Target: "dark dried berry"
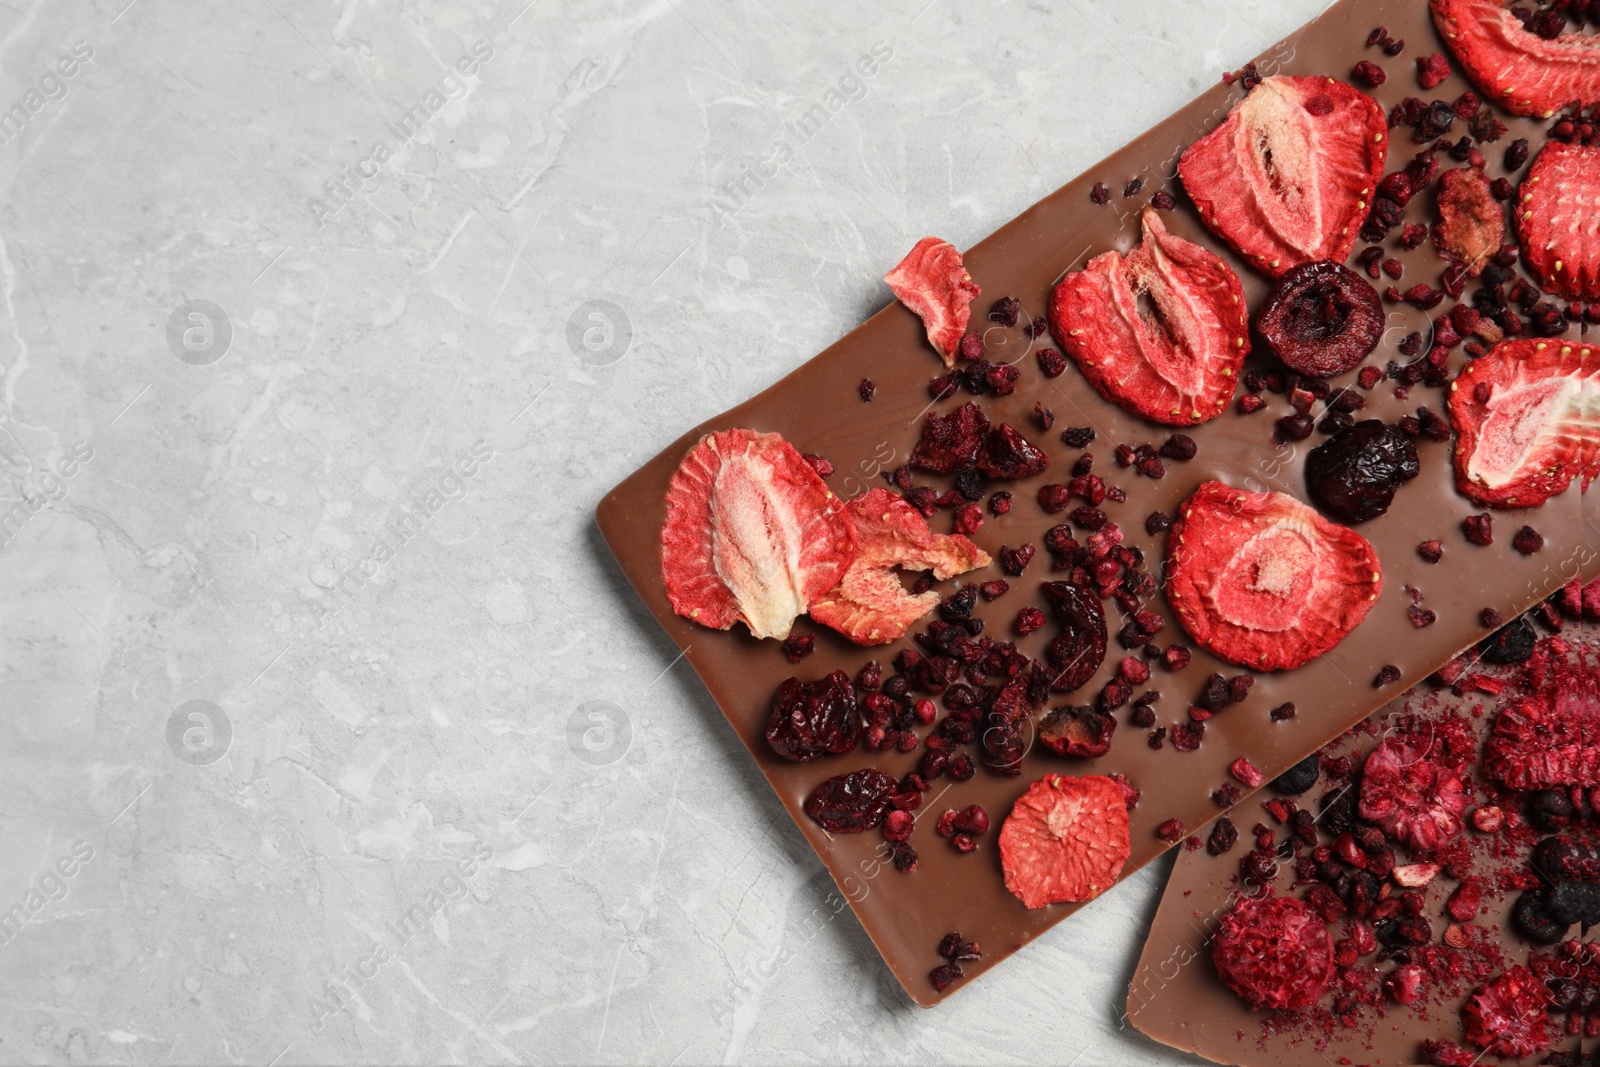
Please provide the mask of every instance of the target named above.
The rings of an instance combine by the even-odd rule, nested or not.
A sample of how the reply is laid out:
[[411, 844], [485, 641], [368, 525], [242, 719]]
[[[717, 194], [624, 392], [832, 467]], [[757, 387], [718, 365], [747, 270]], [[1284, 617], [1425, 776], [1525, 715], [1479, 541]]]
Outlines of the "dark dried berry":
[[1175, 205], [1175, 200], [1171, 194], [1165, 191], [1158, 191], [1151, 197], [1150, 205], [1157, 210], [1171, 210]]
[[1375, 347], [1385, 325], [1381, 301], [1372, 286], [1349, 268], [1328, 260], [1302, 264], [1286, 272], [1277, 282], [1257, 318], [1257, 328], [1277, 357], [1294, 370], [1313, 377], [1326, 377], [1343, 373], [1357, 366]]
[[1512, 542], [1514, 550], [1523, 555], [1530, 555], [1540, 550], [1544, 544], [1544, 538], [1530, 526], [1524, 525], [1515, 534]]
[[924, 422], [919, 440], [911, 455], [912, 466], [938, 473], [951, 473], [977, 465], [980, 451], [984, 448], [989, 431], [989, 421], [976, 404], [968, 401], [946, 417], [930, 411]]
[[1474, 544], [1485, 546], [1493, 544], [1492, 517], [1488, 512], [1469, 516], [1463, 520], [1461, 526], [1466, 539]]
[[1272, 781], [1272, 786], [1277, 792], [1287, 795], [1301, 795], [1315, 785], [1320, 776], [1320, 756], [1313, 752]]
[[1181, 752], [1188, 752], [1195, 751], [1200, 745], [1206, 730], [1206, 723], [1202, 721], [1191, 721], [1176, 724], [1172, 727], [1171, 736], [1174, 749]]
[[1270, 710], [1269, 716], [1272, 721], [1277, 722], [1292, 720], [1296, 714], [1296, 708], [1293, 702], [1286, 702]]
[[998, 554], [1002, 572], [1014, 577], [1022, 575], [1037, 551], [1031, 543], [1024, 543], [1016, 548], [1002, 547]]
[[941, 939], [938, 949], [939, 955], [947, 960], [954, 961], [979, 959], [983, 955], [977, 942], [967, 942], [959, 932], [951, 932]]
[[1097, 205], [1103, 205], [1109, 202], [1111, 198], [1111, 193], [1108, 187], [1102, 182], [1097, 182], [1093, 187], [1090, 194], [1091, 201]]
[[1517, 138], [1506, 148], [1504, 156], [1504, 166], [1507, 171], [1514, 171], [1521, 168], [1528, 160], [1530, 153], [1530, 141], [1525, 138]]
[[1037, 736], [1041, 744], [1058, 755], [1085, 758], [1096, 758], [1108, 752], [1117, 724], [1115, 718], [1106, 712], [1092, 707], [1061, 707], [1053, 711], [1040, 722]]
[[997, 517], [1009, 513], [1012, 505], [1012, 493], [1005, 491], [998, 491], [990, 496], [989, 507], [990, 513]]
[[797, 664], [807, 657], [815, 650], [816, 640], [815, 635], [794, 635], [784, 640], [781, 646], [783, 654], [790, 663]]
[[829, 754], [843, 753], [856, 748], [861, 736], [861, 718], [854, 686], [845, 671], [835, 671], [818, 682], [804, 683], [792, 677], [780, 684], [773, 701], [766, 736], [774, 752], [783, 759], [804, 762]]
[[976, 605], [978, 593], [976, 585], [967, 585], [941, 603], [939, 609], [940, 616], [946, 621], [954, 622], [968, 619]]
[[1217, 819], [1207, 840], [1206, 847], [1209, 854], [1215, 856], [1231, 851], [1238, 841], [1238, 831], [1227, 816], [1222, 816]]
[[986, 435], [977, 459], [977, 468], [992, 477], [1006, 479], [1021, 479], [1040, 473], [1049, 465], [1047, 456], [1010, 425], [1003, 423]]
[[954, 962], [950, 962], [935, 968], [930, 975], [931, 982], [937, 992], [943, 992], [959, 978], [963, 977], [964, 973], [960, 965]]
[[1363, 60], [1355, 66], [1352, 72], [1352, 78], [1359, 83], [1370, 88], [1375, 88], [1382, 85], [1386, 81], [1387, 75], [1381, 67], [1371, 61]]
[[1146, 517], [1144, 525], [1147, 533], [1153, 536], [1171, 528], [1173, 521], [1169, 515], [1163, 512], [1154, 512]]
[[1297, 413], [1292, 415], [1281, 417], [1274, 422], [1278, 432], [1285, 440], [1302, 440], [1310, 436], [1314, 427], [1314, 421], [1310, 415], [1303, 413]]
[[1109, 520], [1105, 512], [1094, 506], [1083, 506], [1073, 510], [1070, 516], [1074, 524], [1083, 529], [1093, 532], [1103, 529]]
[[834, 777], [822, 783], [808, 797], [802, 806], [805, 813], [827, 831], [835, 833], [859, 833], [879, 826], [886, 816], [898, 791], [897, 780], [882, 772], [870, 767]]
[[1384, 665], [1373, 679], [1373, 688], [1382, 688], [1401, 679], [1402, 673], [1396, 665]]
[[1021, 304], [1015, 297], [1005, 296], [994, 302], [991, 307], [988, 314], [989, 320], [1008, 328], [1016, 326], [1021, 314]]
[[876, 392], [876, 386], [872, 379], [868, 378], [863, 378], [858, 385], [858, 394], [863, 402], [870, 402], [874, 399]]
[[1420, 469], [1415, 445], [1395, 428], [1375, 419], [1360, 422], [1311, 451], [1307, 461], [1305, 473], [1313, 499], [1335, 517], [1347, 523], [1365, 522], [1387, 512], [1399, 486], [1416, 477]]
[[1484, 659], [1490, 663], [1503, 664], [1513, 664], [1525, 662], [1531, 657], [1537, 638], [1537, 633], [1528, 618], [1524, 616], [1503, 627], [1480, 643]]
[[1068, 446], [1081, 449], [1085, 448], [1095, 440], [1096, 432], [1092, 427], [1071, 427], [1062, 431], [1059, 438]]

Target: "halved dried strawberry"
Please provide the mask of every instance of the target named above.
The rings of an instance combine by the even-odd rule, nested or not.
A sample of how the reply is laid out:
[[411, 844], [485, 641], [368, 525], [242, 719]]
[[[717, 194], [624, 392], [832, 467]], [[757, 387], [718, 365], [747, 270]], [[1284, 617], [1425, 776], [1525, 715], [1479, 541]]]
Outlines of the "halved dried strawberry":
[[711, 628], [725, 630], [742, 620], [756, 637], [787, 637], [794, 619], [805, 612], [812, 600], [837, 584], [858, 552], [855, 526], [834, 495], [797, 450], [778, 434], [733, 429], [705, 435], [689, 453], [668, 485], [666, 519], [661, 532], [663, 579], [673, 611]]
[[1413, 848], [1432, 852], [1459, 836], [1465, 827], [1461, 817], [1471, 802], [1471, 791], [1458, 771], [1430, 758], [1428, 749], [1389, 736], [1368, 754], [1363, 773], [1358, 808], [1360, 816], [1383, 827], [1392, 837], [1410, 843]]
[[1489, 263], [1490, 259], [1504, 244], [1506, 227], [1503, 208], [1493, 195], [1489, 181], [1480, 169], [1469, 167], [1444, 171], [1439, 180], [1437, 203], [1439, 219], [1433, 230], [1434, 247], [1444, 257], [1466, 268], [1470, 276], [1477, 277]]
[[1246, 308], [1239, 279], [1229, 266], [1205, 248], [1168, 233], [1158, 214], [1146, 208], [1141, 217], [1142, 243], [1124, 257], [1113, 250], [1096, 257], [1082, 270], [1067, 274], [1053, 291], [1048, 313], [1054, 336], [1101, 395], [1137, 415], [1168, 425], [1193, 425], [1221, 415], [1235, 391], [1239, 368], [1249, 350]]
[[1280, 277], [1257, 316], [1256, 327], [1278, 358], [1298, 373], [1319, 377], [1335, 376], [1356, 367], [1376, 346], [1384, 330], [1384, 314], [1378, 293], [1367, 281], [1342, 264], [1316, 260], [1293, 268]]
[[[1551, 141], [1542, 148], [1521, 186], [1516, 221], [1523, 250], [1522, 257], [1546, 291], [1573, 300], [1600, 301], [1600, 189], [1600, 147]], [[1600, 47], [1596, 47], [1595, 62], [1600, 66]], [[1600, 35], [1588, 39], [1600, 41]]]
[[1518, 115], [1548, 118], [1569, 104], [1592, 104], [1600, 101], [1600, 37], [1571, 31], [1548, 40], [1530, 31], [1505, 0], [1430, 0], [1436, 27], [1471, 79], [1490, 101]]
[[1212, 959], [1225, 984], [1254, 1009], [1304, 1008], [1315, 1002], [1327, 987], [1334, 971], [1332, 938], [1323, 919], [1304, 901], [1287, 897], [1243, 897], [1221, 918], [1212, 946]]
[[1591, 672], [1562, 670], [1539, 692], [1513, 701], [1498, 714], [1484, 749], [1485, 772], [1510, 789], [1521, 790], [1600, 786], [1600, 677]]
[[939, 353], [947, 367], [954, 365], [958, 358], [959, 347], [970, 318], [970, 302], [981, 292], [963, 265], [961, 253], [948, 242], [929, 236], [919, 241], [898, 265], [884, 277], [897, 299], [923, 319], [930, 343]]
[[1179, 160], [1179, 173], [1205, 224], [1256, 267], [1274, 277], [1301, 263], [1317, 260], [1343, 261], [1349, 256], [1382, 174], [1387, 151], [1387, 117], [1377, 102], [1343, 82], [1323, 77], [1274, 76], [1265, 79], [1235, 106], [1223, 123], [1190, 146]]
[[1451, 387], [1448, 411], [1456, 432], [1455, 465], [1457, 489], [1481, 505], [1503, 508], [1532, 508], [1565, 489], [1576, 475], [1585, 489], [1600, 471], [1600, 351], [1582, 344], [1554, 340], [1518, 339], [1501, 341], [1485, 355], [1467, 364]]
[[858, 541], [857, 556], [836, 586], [812, 601], [809, 611], [811, 618], [840, 632], [859, 645], [885, 644], [901, 637], [911, 624], [938, 606], [942, 595], [934, 589], [915, 595], [909, 593], [893, 571], [897, 566], [912, 570], [931, 570], [940, 581], [988, 564], [991, 558], [965, 536], [933, 534], [924, 516], [899, 496], [881, 487], [849, 501], [845, 511], [853, 517]]
[[1517, 964], [1497, 979], [1476, 989], [1461, 1010], [1467, 1037], [1475, 1045], [1498, 1056], [1524, 1058], [1549, 1047], [1551, 1039], [1547, 1029], [1548, 1016], [1546, 1006], [1552, 999], [1542, 982], [1526, 967]]
[[1123, 791], [1112, 778], [1101, 776], [1072, 777], [1050, 774], [1033, 783], [1016, 802], [1000, 830], [999, 844], [1006, 887], [1030, 909], [1054, 903], [1093, 899], [1116, 881], [1131, 851], [1128, 814]]
[[1293, 669], [1329, 651], [1365, 618], [1382, 589], [1381, 567], [1376, 552], [1362, 536], [1324, 518], [1309, 506], [1281, 492], [1252, 493], [1207, 481], [1183, 505], [1166, 544], [1167, 594], [1181, 625], [1196, 642], [1223, 659], [1259, 670]]

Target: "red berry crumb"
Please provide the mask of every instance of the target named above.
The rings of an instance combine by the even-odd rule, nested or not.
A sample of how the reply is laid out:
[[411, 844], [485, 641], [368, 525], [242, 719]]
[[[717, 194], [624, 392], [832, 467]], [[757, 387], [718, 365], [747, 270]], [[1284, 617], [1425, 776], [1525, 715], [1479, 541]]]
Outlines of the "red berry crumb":
[[1231, 764], [1229, 769], [1231, 774], [1246, 787], [1254, 789], [1262, 785], [1266, 781], [1265, 774], [1246, 758], [1240, 757]]
[[998, 491], [991, 496], [989, 503], [989, 509], [991, 514], [997, 517], [1009, 513], [1012, 503], [1012, 494], [1007, 491]]
[[1373, 681], [1373, 688], [1382, 688], [1399, 680], [1403, 674], [1397, 666], [1390, 664], [1381, 668]]
[[1417, 547], [1417, 554], [1426, 562], [1431, 564], [1438, 563], [1442, 556], [1442, 549], [1440, 541], [1436, 539], [1431, 539], [1420, 543]]
[[1156, 829], [1156, 836], [1170, 843], [1175, 843], [1182, 839], [1185, 833], [1183, 823], [1176, 818], [1163, 821]]
[[1108, 187], [1102, 182], [1097, 182], [1092, 189], [1090, 194], [1090, 198], [1092, 202], [1098, 205], [1103, 205], [1109, 202], [1111, 198], [1111, 193]]
[[1036, 361], [1041, 371], [1046, 378], [1056, 378], [1065, 371], [1067, 365], [1065, 357], [1056, 350], [1046, 348], [1039, 350], [1036, 354]]
[[868, 378], [863, 378], [858, 386], [858, 394], [863, 402], [872, 402], [876, 393], [876, 386], [872, 379]]
[[1174, 672], [1182, 670], [1189, 665], [1192, 654], [1188, 649], [1180, 645], [1172, 645], [1167, 648], [1163, 654], [1163, 662], [1167, 669]]
[[1018, 613], [1015, 623], [1015, 628], [1020, 635], [1026, 635], [1041, 629], [1047, 622], [1043, 611], [1035, 607], [1028, 607], [1023, 609]]
[[1436, 52], [1430, 55], [1416, 58], [1418, 81], [1422, 88], [1430, 90], [1436, 87], [1450, 76], [1450, 68], [1447, 59], [1441, 54]]
[[1461, 524], [1463, 532], [1469, 542], [1486, 547], [1493, 543], [1492, 518], [1490, 514], [1486, 512], [1480, 514], [1468, 516]]
[[1515, 534], [1513, 540], [1513, 548], [1522, 555], [1530, 555], [1540, 550], [1544, 543], [1544, 538], [1530, 526], [1524, 525]]
[[1213, 942], [1212, 953], [1216, 970], [1230, 989], [1253, 1008], [1303, 1008], [1315, 1002], [1327, 987], [1334, 971], [1332, 940], [1322, 918], [1303, 901], [1290, 897], [1244, 898], [1223, 916]]
[[1498, 629], [1504, 624], [1504, 620], [1501, 614], [1496, 610], [1492, 608], [1484, 608], [1480, 614], [1480, 622], [1483, 627], [1489, 629]]
[[969, 535], [975, 532], [982, 526], [984, 519], [982, 510], [978, 504], [970, 503], [958, 509], [954, 522], [954, 529], [957, 534]]
[[1370, 61], [1364, 60], [1355, 66], [1352, 72], [1353, 79], [1367, 87], [1374, 88], [1383, 84], [1387, 77], [1386, 73], [1380, 66]]
[[784, 657], [792, 664], [798, 664], [815, 650], [816, 640], [815, 635], [794, 635], [783, 641], [781, 646]]
[[1270, 720], [1279, 722], [1291, 720], [1296, 716], [1296, 706], [1291, 702], [1287, 702], [1277, 707], [1273, 708], [1269, 714]]

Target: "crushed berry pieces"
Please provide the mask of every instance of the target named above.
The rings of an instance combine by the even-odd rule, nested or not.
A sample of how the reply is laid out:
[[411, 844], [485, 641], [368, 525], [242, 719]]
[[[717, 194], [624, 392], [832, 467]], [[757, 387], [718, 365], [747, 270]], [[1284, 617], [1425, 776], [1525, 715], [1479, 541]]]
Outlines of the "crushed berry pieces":
[[938, 949], [939, 955], [948, 961], [975, 960], [980, 959], [982, 955], [981, 949], [977, 943], [966, 941], [959, 932], [951, 932], [941, 939]]
[[1174, 749], [1181, 752], [1192, 752], [1199, 748], [1206, 730], [1206, 725], [1204, 721], [1191, 721], [1180, 723], [1173, 726], [1171, 732], [1171, 737]]
[[958, 963], [949, 962], [934, 969], [930, 974], [930, 981], [937, 992], [943, 992], [959, 978], [964, 977], [964, 972]]
[[1130, 198], [1137, 195], [1143, 187], [1143, 182], [1142, 178], [1136, 177], [1127, 182], [1124, 187], [1122, 194], [1124, 198]]
[[1182, 645], [1170, 645], [1163, 654], [1163, 662], [1167, 669], [1174, 672], [1183, 670], [1190, 664], [1192, 653]]
[[1170, 843], [1175, 843], [1181, 840], [1185, 835], [1184, 826], [1180, 820], [1173, 818], [1162, 822], [1156, 829], [1156, 835], [1161, 839]]
[[1048, 322], [1043, 316], [1034, 318], [1029, 324], [1024, 326], [1024, 334], [1031, 339], [1045, 335], [1048, 331]]
[[1175, 206], [1175, 201], [1171, 194], [1164, 191], [1158, 191], [1151, 197], [1150, 205], [1157, 210], [1172, 210]]
[[997, 517], [1009, 513], [1012, 505], [1012, 494], [1007, 491], [999, 491], [990, 496], [989, 507], [990, 513]]
[[988, 316], [991, 321], [1008, 328], [1016, 326], [1021, 314], [1021, 304], [1015, 297], [1005, 296], [994, 302], [991, 307]]
[[1242, 414], [1251, 414], [1262, 409], [1265, 403], [1262, 397], [1253, 393], [1240, 395], [1237, 406]]
[[815, 635], [794, 635], [783, 641], [781, 646], [784, 657], [791, 663], [798, 664], [815, 650], [816, 640]]
[[1466, 539], [1474, 544], [1485, 546], [1493, 544], [1492, 517], [1488, 512], [1469, 516], [1463, 520], [1461, 526]]
[[1042, 373], [1048, 378], [1056, 378], [1065, 371], [1067, 365], [1065, 357], [1059, 352], [1053, 349], [1046, 348], [1039, 350], [1036, 354], [1036, 361]]
[[858, 385], [858, 394], [863, 402], [872, 402], [876, 393], [876, 386], [872, 379], [868, 378], [863, 378]]
[[1480, 622], [1483, 627], [1490, 629], [1498, 629], [1503, 625], [1504, 620], [1500, 613], [1492, 608], [1484, 608], [1480, 614]]
[[1060, 435], [1062, 442], [1068, 446], [1081, 449], [1085, 448], [1095, 440], [1096, 432], [1092, 427], [1072, 427], [1064, 430]]
[[999, 559], [1002, 571], [1008, 575], [1014, 577], [1022, 575], [1037, 551], [1031, 543], [1025, 543], [1013, 549], [1008, 547], [1002, 547], [999, 553]]
[[1291, 702], [1286, 702], [1270, 710], [1269, 716], [1272, 721], [1279, 722], [1291, 720], [1295, 717], [1296, 711], [1295, 705]]
[[1512, 544], [1515, 550], [1522, 555], [1530, 555], [1540, 550], [1544, 544], [1544, 538], [1530, 526], [1524, 525], [1515, 533]]
[[1033, 416], [1035, 421], [1043, 431], [1049, 431], [1054, 423], [1054, 416], [1052, 411], [1041, 402], [1036, 402], [1034, 407]]
[[1363, 60], [1355, 66], [1352, 72], [1352, 78], [1359, 83], [1370, 88], [1375, 88], [1383, 84], [1387, 78], [1386, 72], [1379, 66], [1371, 61]]
[[1416, 58], [1419, 85], [1423, 88], [1430, 90], [1435, 88], [1449, 77], [1451, 71], [1447, 60], [1441, 53]]
[[1046, 617], [1041, 609], [1034, 607], [1027, 607], [1019, 611], [1015, 623], [1015, 629], [1021, 635], [1026, 635], [1042, 628], [1046, 622]]
[[1414, 628], [1420, 629], [1432, 625], [1438, 617], [1434, 611], [1423, 608], [1418, 604], [1412, 604], [1407, 607], [1407, 616]]
[[1403, 674], [1397, 666], [1391, 664], [1383, 666], [1373, 680], [1373, 688], [1383, 688], [1399, 680]]

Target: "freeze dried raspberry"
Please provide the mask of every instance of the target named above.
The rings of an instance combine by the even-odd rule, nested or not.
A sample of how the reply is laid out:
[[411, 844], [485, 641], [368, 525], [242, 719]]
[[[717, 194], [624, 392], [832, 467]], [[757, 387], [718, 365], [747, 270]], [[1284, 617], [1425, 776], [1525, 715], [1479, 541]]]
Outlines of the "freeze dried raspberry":
[[1489, 181], [1480, 169], [1469, 167], [1446, 171], [1439, 180], [1437, 204], [1440, 219], [1433, 229], [1434, 246], [1440, 255], [1463, 267], [1471, 277], [1478, 277], [1489, 263], [1489, 257], [1504, 244], [1505, 230], [1504, 210], [1495, 198]]
[[1544, 543], [1544, 538], [1530, 526], [1524, 524], [1515, 534], [1513, 540], [1513, 548], [1522, 555], [1530, 555], [1540, 550]]
[[1082, 270], [1069, 272], [1053, 290], [1049, 309], [1052, 333], [1102, 396], [1135, 414], [1159, 423], [1185, 425], [1203, 422], [1221, 413], [1234, 393], [1239, 368], [1249, 349], [1247, 314], [1238, 277], [1226, 263], [1198, 245], [1168, 233], [1156, 212], [1147, 209], [1141, 215], [1141, 244], [1125, 256], [1113, 250], [1097, 256]]
[[1548, 118], [1573, 101], [1600, 101], [1600, 67], [1595, 63], [1592, 37], [1579, 32], [1560, 33], [1566, 19], [1560, 15], [1556, 35], [1548, 39], [1530, 30], [1517, 15], [1517, 6], [1506, 7], [1498, 0], [1431, 0], [1433, 21], [1453, 54], [1485, 97], [1517, 115]]
[[1071, 777], [1049, 774], [1034, 783], [1015, 804], [1000, 830], [999, 844], [1006, 887], [1030, 909], [1053, 903], [1093, 899], [1116, 881], [1131, 851], [1127, 807], [1123, 790], [1112, 779], [1101, 776]]
[[926, 237], [919, 241], [900, 263], [884, 277], [897, 299], [923, 320], [928, 338], [947, 366], [955, 365], [959, 346], [970, 318], [970, 303], [981, 291], [964, 267], [961, 254], [954, 246], [935, 237]]
[[1041, 473], [1048, 466], [1048, 457], [1008, 424], [1003, 423], [987, 434], [977, 458], [977, 468], [991, 477], [1003, 479], [1021, 479]]
[[1478, 882], [1469, 880], [1458, 885], [1446, 902], [1446, 912], [1458, 922], [1470, 922], [1476, 918], [1480, 908], [1482, 896], [1482, 887]]
[[1476, 1046], [1497, 1055], [1518, 1058], [1526, 1057], [1550, 1047], [1546, 1008], [1551, 998], [1543, 983], [1526, 967], [1517, 964], [1493, 981], [1477, 988], [1461, 1010], [1468, 1040]]
[[1266, 896], [1241, 899], [1221, 918], [1212, 946], [1212, 959], [1225, 984], [1253, 1009], [1304, 1008], [1315, 1002], [1327, 987], [1334, 973], [1332, 939], [1323, 920], [1304, 902], [1292, 898]]
[[830, 778], [817, 787], [807, 798], [803, 805], [804, 812], [824, 829], [832, 833], [860, 833], [876, 827], [882, 823], [891, 809], [898, 787], [895, 779], [877, 769], [868, 768]]
[[964, 536], [934, 534], [919, 511], [884, 488], [876, 488], [850, 501], [842, 511], [851, 519], [858, 539], [858, 554], [836, 585], [810, 604], [810, 617], [862, 645], [884, 644], [898, 639], [914, 622], [940, 603], [937, 592], [908, 593], [894, 569], [929, 570], [940, 581], [988, 564], [990, 557]]
[[1385, 328], [1384, 314], [1378, 294], [1368, 282], [1340, 263], [1314, 260], [1285, 271], [1274, 286], [1257, 317], [1256, 326], [1273, 353], [1295, 372], [1321, 378], [1345, 373], [1359, 364], [1375, 347]]
[[1330, 650], [1364, 618], [1383, 587], [1377, 555], [1364, 537], [1334, 524], [1293, 498], [1281, 493], [1250, 493], [1207, 481], [1184, 504], [1167, 541], [1167, 593], [1180, 624], [1199, 644], [1224, 659], [1258, 670], [1292, 669]]
[[1380, 106], [1365, 94], [1331, 78], [1274, 76], [1267, 79], [1235, 106], [1223, 123], [1191, 145], [1179, 160], [1179, 175], [1207, 226], [1255, 266], [1273, 276], [1312, 259], [1343, 262], [1350, 254], [1373, 191], [1382, 175], [1388, 141], [1386, 117]]
[[1496, 718], [1484, 749], [1484, 767], [1488, 775], [1512, 790], [1531, 790], [1576, 786], [1600, 786], [1600, 683], [1590, 671], [1574, 669], [1556, 672], [1544, 687], [1507, 705]]
[[1467, 540], [1477, 545], [1486, 546], [1492, 544], [1493, 540], [1492, 527], [1492, 518], [1487, 512], [1476, 515], [1469, 516], [1461, 522], [1463, 532]]
[[988, 419], [976, 404], [968, 401], [946, 417], [931, 411], [925, 419], [919, 440], [911, 455], [911, 464], [920, 469], [947, 474], [977, 466], [980, 452], [990, 431]]
[[742, 620], [754, 636], [786, 638], [796, 617], [839, 581], [858, 554], [855, 525], [822, 479], [781, 435], [734, 429], [703, 436], [680, 464], [667, 489], [667, 515], [661, 531], [663, 580], [674, 611], [710, 628], [725, 630]]
[[1457, 838], [1465, 828], [1461, 817], [1471, 802], [1471, 791], [1458, 772], [1427, 756], [1429, 751], [1403, 742], [1397, 737], [1387, 737], [1370, 752], [1364, 765], [1359, 804], [1359, 816], [1380, 826], [1392, 836], [1422, 850], [1433, 851]]
[[1600, 197], [1600, 145], [1588, 147], [1551, 142], [1544, 145], [1523, 183], [1515, 217], [1527, 265], [1547, 292], [1572, 300], [1589, 301], [1600, 300], [1600, 231], [1593, 212], [1586, 207]]
[[1440, 52], [1416, 58], [1418, 82], [1424, 90], [1430, 90], [1435, 88], [1449, 77], [1450, 69], [1448, 61]]

